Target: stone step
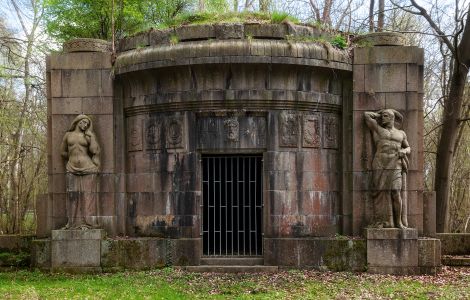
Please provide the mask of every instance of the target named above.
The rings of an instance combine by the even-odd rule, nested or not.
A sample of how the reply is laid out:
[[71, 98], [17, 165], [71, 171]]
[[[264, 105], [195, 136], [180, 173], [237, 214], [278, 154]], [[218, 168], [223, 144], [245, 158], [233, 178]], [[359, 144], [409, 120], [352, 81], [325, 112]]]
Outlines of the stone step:
[[201, 258], [200, 264], [202, 265], [206, 265], [229, 266], [256, 266], [254, 265], [262, 266], [264, 265], [264, 261], [263, 257], [219, 257], [215, 258], [211, 257], [203, 257], [205, 258]]
[[470, 266], [470, 255], [458, 256], [447, 256], [447, 255], [442, 257], [442, 264], [448, 266]]
[[264, 266], [260, 265], [250, 266], [239, 266], [231, 265], [227, 266], [219, 265], [201, 265], [199, 266], [185, 266], [181, 268], [190, 272], [203, 273], [209, 272], [214, 273], [272, 273], [278, 271], [278, 266]]

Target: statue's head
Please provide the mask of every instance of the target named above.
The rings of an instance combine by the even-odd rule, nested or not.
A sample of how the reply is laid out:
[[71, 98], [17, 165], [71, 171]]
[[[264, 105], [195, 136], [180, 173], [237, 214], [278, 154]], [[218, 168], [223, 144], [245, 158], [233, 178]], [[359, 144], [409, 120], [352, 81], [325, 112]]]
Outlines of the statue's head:
[[399, 112], [394, 109], [382, 109], [384, 110], [380, 110], [378, 113], [380, 116], [380, 121], [382, 126], [390, 124], [393, 126], [395, 122], [395, 119], [403, 120], [403, 116]]
[[74, 131], [77, 127], [82, 131], [85, 133], [93, 132], [92, 131], [92, 123], [91, 118], [86, 115], [82, 114], [79, 114], [72, 122], [69, 131]]

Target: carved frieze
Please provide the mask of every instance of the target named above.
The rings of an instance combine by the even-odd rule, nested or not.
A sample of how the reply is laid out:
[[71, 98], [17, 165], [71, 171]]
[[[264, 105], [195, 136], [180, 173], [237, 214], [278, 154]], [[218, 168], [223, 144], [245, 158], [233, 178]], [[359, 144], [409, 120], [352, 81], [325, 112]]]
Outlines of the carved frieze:
[[266, 117], [253, 113], [222, 112], [222, 113], [208, 115], [206, 114], [198, 116], [197, 121], [198, 127], [197, 142], [199, 149], [247, 148], [266, 148]]
[[298, 147], [299, 127], [299, 122], [297, 114], [288, 112], [282, 112], [279, 116], [279, 147]]
[[303, 116], [303, 147], [310, 147], [317, 148], [321, 147], [321, 130], [320, 132], [321, 124], [321, 118], [319, 113], [312, 114], [307, 114]]
[[142, 131], [141, 120], [135, 119], [130, 119], [128, 123], [128, 151], [141, 151], [143, 147], [142, 144]]
[[147, 120], [146, 119], [145, 126], [145, 135], [144, 133], [146, 148], [148, 150], [157, 150], [162, 149], [162, 133], [163, 135], [162, 128], [162, 119], [160, 118], [151, 118]]
[[224, 128], [225, 138], [227, 142], [238, 142], [239, 140], [239, 127], [240, 127], [237, 117], [232, 117], [234, 118], [229, 118], [224, 121]]
[[183, 146], [183, 141], [184, 127], [183, 118], [180, 116], [176, 116], [174, 117], [168, 118], [166, 124], [166, 134], [167, 148], [182, 148]]
[[338, 147], [338, 138], [339, 120], [336, 114], [323, 114], [323, 147], [326, 148], [337, 149]]

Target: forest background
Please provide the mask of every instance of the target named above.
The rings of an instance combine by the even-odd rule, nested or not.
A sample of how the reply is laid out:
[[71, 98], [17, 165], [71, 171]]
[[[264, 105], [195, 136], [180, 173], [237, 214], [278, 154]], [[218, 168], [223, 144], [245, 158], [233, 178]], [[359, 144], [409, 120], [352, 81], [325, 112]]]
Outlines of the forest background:
[[300, 0], [0, 0], [0, 234], [35, 234], [35, 200], [39, 195], [47, 193], [47, 159], [46, 130], [47, 124], [45, 78], [45, 56], [54, 51], [60, 51], [61, 43], [69, 39], [79, 37], [98, 38], [113, 41], [143, 30], [175, 26], [179, 24], [254, 19], [262, 21], [307, 23], [338, 34], [340, 47], [349, 47], [352, 36], [377, 31], [404, 32], [409, 44], [425, 48], [424, 85], [424, 106], [425, 190], [436, 191], [437, 206], [436, 215], [438, 232], [470, 232], [470, 91], [467, 77], [470, 64], [470, 37], [469, 0], [440, 1], [434, 0], [417, 1], [412, 0]]

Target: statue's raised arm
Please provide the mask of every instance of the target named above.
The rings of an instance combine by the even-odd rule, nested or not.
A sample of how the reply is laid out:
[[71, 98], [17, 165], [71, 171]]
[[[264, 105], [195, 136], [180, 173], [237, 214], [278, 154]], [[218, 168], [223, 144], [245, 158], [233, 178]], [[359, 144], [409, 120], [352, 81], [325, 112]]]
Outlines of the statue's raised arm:
[[365, 121], [368, 126], [370, 130], [377, 131], [379, 126], [376, 119], [380, 117], [380, 114], [373, 112], [364, 112], [364, 115]]

